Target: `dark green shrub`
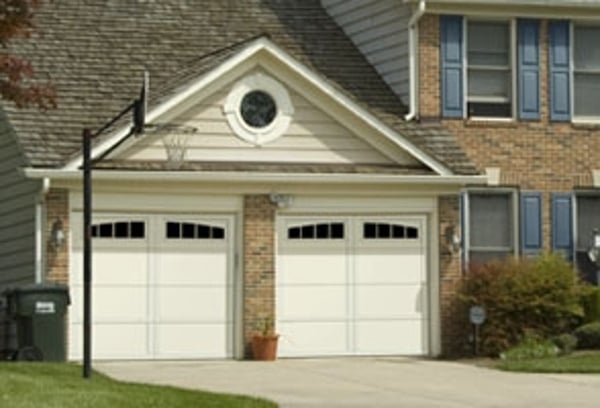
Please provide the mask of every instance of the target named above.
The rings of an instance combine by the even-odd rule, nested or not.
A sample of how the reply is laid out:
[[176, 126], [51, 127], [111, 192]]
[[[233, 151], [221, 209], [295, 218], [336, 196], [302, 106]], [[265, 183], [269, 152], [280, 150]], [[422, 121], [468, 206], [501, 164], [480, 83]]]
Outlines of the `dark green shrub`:
[[600, 322], [592, 322], [579, 327], [574, 331], [574, 335], [577, 337], [579, 349], [600, 349]]
[[567, 333], [562, 334], [551, 338], [551, 342], [555, 345], [560, 349], [560, 353], [564, 355], [572, 353], [577, 347], [578, 340], [574, 335]]
[[459, 299], [467, 305], [482, 305], [487, 310], [487, 319], [481, 328], [481, 350], [483, 354], [494, 356], [516, 345], [528, 334], [538, 338], [548, 338], [561, 333], [568, 332], [579, 324], [583, 316], [581, 299], [584, 290], [577, 273], [570, 264], [558, 255], [543, 255], [533, 260], [513, 260], [496, 261], [470, 268], [459, 291]]
[[500, 354], [501, 359], [513, 361], [543, 358], [554, 357], [559, 354], [559, 348], [550, 341], [537, 339], [531, 336], [526, 336], [519, 344]]
[[583, 305], [585, 314], [584, 319], [585, 323], [590, 323], [596, 321], [600, 321], [600, 287], [590, 287], [589, 291], [583, 298]]

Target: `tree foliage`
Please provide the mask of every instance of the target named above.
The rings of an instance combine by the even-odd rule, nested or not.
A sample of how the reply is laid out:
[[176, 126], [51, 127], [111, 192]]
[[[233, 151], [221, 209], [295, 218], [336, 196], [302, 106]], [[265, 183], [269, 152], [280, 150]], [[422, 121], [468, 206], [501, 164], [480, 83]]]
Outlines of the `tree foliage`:
[[9, 47], [11, 42], [16, 39], [26, 39], [30, 38], [35, 27], [34, 22], [34, 12], [41, 4], [41, 0], [0, 0], [0, 98], [12, 101], [20, 108], [24, 107], [35, 106], [41, 109], [47, 109], [55, 106], [55, 89], [49, 84], [40, 84], [33, 81], [35, 73], [30, 61], [14, 54]]

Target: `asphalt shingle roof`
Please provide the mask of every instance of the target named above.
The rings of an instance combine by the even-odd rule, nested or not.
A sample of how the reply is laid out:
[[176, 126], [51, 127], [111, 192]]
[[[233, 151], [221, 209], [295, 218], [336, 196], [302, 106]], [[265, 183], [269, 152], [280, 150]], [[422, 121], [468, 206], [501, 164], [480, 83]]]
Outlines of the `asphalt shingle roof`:
[[164, 97], [188, 81], [215, 67], [241, 49], [249, 41], [265, 34], [300, 62], [374, 114], [416, 145], [458, 174], [477, 174], [475, 168], [458, 145], [453, 135], [436, 125], [423, 127], [416, 123], [402, 120], [406, 108], [316, 0], [68, 0], [55, 0], [44, 4], [36, 17], [37, 32], [31, 39], [15, 42], [12, 46], [16, 53], [31, 59], [39, 79], [51, 81], [58, 90], [58, 109], [41, 112], [34, 109], [18, 109], [5, 102], [4, 108], [17, 134], [29, 165], [35, 167], [59, 167], [79, 152], [82, 127], [97, 128], [123, 109], [138, 95], [143, 69], [150, 71], [152, 99]]

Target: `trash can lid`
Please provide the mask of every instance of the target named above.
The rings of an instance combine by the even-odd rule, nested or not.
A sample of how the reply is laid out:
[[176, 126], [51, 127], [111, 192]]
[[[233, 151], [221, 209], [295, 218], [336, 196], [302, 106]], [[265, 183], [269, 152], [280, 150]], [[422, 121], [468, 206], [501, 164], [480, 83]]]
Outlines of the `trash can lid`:
[[62, 284], [54, 283], [41, 283], [37, 284], [30, 284], [24, 285], [6, 290], [5, 293], [64, 293], [68, 293], [68, 286]]

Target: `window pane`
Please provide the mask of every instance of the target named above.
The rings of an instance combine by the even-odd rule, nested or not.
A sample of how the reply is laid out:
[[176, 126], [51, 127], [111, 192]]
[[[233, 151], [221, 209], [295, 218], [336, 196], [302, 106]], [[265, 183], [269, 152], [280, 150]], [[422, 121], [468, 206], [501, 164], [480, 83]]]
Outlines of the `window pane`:
[[220, 227], [212, 227], [212, 238], [215, 239], [224, 239], [225, 237], [225, 229]]
[[167, 225], [166, 238], [179, 238], [181, 237], [180, 232], [180, 223], [176, 222], [168, 222]]
[[127, 238], [129, 234], [128, 229], [128, 223], [126, 222], [118, 222], [116, 223], [115, 224], [115, 237], [118, 238]]
[[470, 212], [469, 217], [470, 247], [477, 247], [481, 248], [492, 247], [503, 247], [512, 248], [512, 222], [511, 199], [511, 195], [471, 194], [469, 197]]
[[577, 116], [600, 116], [600, 74], [574, 74], [574, 114]]
[[379, 238], [390, 238], [391, 233], [391, 229], [389, 224], [377, 224], [378, 233], [377, 236]]
[[405, 238], [405, 227], [403, 226], [397, 225], [393, 225], [392, 236], [392, 237], [397, 239], [400, 238]]
[[199, 224], [195, 227], [197, 227], [197, 238], [202, 239], [209, 239], [211, 236], [210, 226]]
[[510, 32], [508, 23], [468, 22], [468, 30], [467, 43], [468, 49], [468, 65], [483, 65], [506, 66], [510, 65], [509, 52]]
[[331, 238], [336, 239], [343, 239], [344, 237], [344, 224], [342, 223], [335, 223], [331, 224]]
[[376, 224], [374, 223], [365, 223], [363, 226], [363, 238], [370, 239], [376, 238], [377, 237], [376, 230]]
[[600, 45], [599, 41], [600, 35], [600, 27], [595, 27], [577, 26], [574, 31], [574, 62], [575, 68], [596, 68], [600, 69]]
[[577, 196], [577, 249], [587, 251], [592, 243], [592, 238], [594, 229], [600, 230], [600, 196]]
[[302, 238], [314, 238], [314, 225], [308, 225], [306, 226], [302, 226]]
[[300, 227], [294, 227], [288, 229], [288, 239], [299, 239], [300, 237]]
[[413, 239], [417, 239], [418, 237], [418, 229], [413, 227], [408, 227], [407, 230], [407, 238]]
[[102, 237], [112, 237], [113, 235], [113, 225], [110, 223], [104, 223], [106, 224], [101, 224], [99, 228], [99, 236]]
[[500, 97], [508, 98], [510, 95], [510, 71], [499, 71], [479, 70], [469, 69], [468, 74], [468, 96], [475, 96]]
[[316, 238], [319, 239], [327, 239], [329, 236], [329, 224], [318, 224], [316, 227]]
[[182, 238], [187, 239], [193, 239], [195, 236], [195, 225], [190, 223], [183, 223], [182, 226]]
[[488, 262], [494, 260], [500, 260], [505, 259], [511, 256], [513, 252], [503, 251], [469, 251], [469, 264], [480, 264]]
[[144, 238], [145, 236], [145, 226], [144, 222], [131, 222], [131, 238]]

